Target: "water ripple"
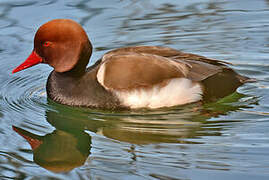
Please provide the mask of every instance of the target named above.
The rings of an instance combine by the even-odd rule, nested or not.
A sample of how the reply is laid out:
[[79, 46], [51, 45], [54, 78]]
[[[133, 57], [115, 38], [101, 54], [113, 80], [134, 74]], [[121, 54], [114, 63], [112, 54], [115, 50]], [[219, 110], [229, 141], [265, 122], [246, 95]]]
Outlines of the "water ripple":
[[6, 107], [6, 111], [15, 111], [19, 113], [28, 111], [29, 110], [38, 114], [42, 114], [44, 111], [43, 109], [46, 104], [46, 92], [44, 84], [42, 84], [46, 81], [41, 82], [45, 78], [41, 76], [26, 76], [22, 77], [16, 76], [15, 77], [7, 80], [3, 82], [3, 84], [1, 94], [2, 97], [7, 106]]

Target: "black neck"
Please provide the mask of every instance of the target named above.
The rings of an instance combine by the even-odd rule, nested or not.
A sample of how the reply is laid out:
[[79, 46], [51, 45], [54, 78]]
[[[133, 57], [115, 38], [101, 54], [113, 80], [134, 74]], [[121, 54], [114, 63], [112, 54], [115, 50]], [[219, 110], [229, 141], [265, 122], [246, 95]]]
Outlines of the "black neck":
[[119, 108], [120, 104], [113, 94], [102, 87], [98, 82], [96, 76], [98, 68], [94, 68], [101, 62], [98, 62], [93, 66], [89, 68], [85, 71], [83, 73], [79, 73], [72, 71], [61, 73], [53, 71], [50, 75], [47, 82], [47, 93], [49, 98], [61, 104], [71, 105], [76, 106], [80, 106], [93, 107], [114, 109], [115, 108]]

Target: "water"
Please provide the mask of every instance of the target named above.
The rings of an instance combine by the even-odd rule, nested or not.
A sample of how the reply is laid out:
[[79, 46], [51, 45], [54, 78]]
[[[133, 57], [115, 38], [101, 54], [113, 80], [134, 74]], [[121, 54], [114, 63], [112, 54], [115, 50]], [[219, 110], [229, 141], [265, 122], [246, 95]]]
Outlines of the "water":
[[[269, 0], [228, 0], [200, 0], [184, 1], [162, 0], [145, 0], [141, 1], [131, 0], [66, 1], [48, 0], [41, 1], [33, 0], [0, 0], [0, 85], [0, 179], [131, 179], [156, 179], [167, 180], [182, 179], [186, 180], [193, 179], [203, 180], [212, 179], [269, 179], [269, 173], [269, 61]], [[106, 52], [115, 48], [133, 45], [158, 45], [167, 46], [189, 52], [227, 61], [233, 63], [233, 67], [241, 74], [258, 79], [256, 83], [246, 84], [239, 88], [237, 92], [217, 102], [203, 105], [199, 104], [160, 109], [152, 111], [144, 110], [115, 112], [89, 109], [67, 107], [47, 100], [45, 85], [48, 74], [53, 69], [44, 65], [39, 65], [22, 72], [12, 75], [11, 71], [31, 53], [34, 33], [40, 25], [54, 18], [71, 18], [82, 24], [94, 45], [94, 51], [91, 61], [91, 65]], [[41, 145], [33, 150], [21, 134], [33, 138], [35, 146], [42, 141]]]

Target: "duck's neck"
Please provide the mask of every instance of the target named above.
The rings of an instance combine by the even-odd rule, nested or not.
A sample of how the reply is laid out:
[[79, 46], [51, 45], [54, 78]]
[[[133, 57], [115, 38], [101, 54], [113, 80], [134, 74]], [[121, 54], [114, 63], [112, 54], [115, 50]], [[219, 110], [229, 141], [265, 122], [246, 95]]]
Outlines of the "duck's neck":
[[96, 74], [97, 68], [92, 68], [92, 67], [82, 72], [70, 72], [60, 73], [53, 71], [49, 76], [47, 83], [47, 93], [49, 98], [61, 104], [76, 106], [97, 107], [100, 108], [110, 108], [108, 109], [118, 108], [119, 104], [120, 104], [113, 94], [105, 90], [98, 82], [96, 78]]

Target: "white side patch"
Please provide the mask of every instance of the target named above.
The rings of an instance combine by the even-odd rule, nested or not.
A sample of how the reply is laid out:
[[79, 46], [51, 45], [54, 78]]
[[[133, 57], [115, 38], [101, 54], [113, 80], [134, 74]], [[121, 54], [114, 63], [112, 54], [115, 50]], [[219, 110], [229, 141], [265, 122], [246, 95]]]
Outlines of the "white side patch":
[[198, 83], [194, 83], [190, 80], [185, 78], [176, 78], [171, 80], [166, 86], [162, 87], [158, 85], [153, 86], [151, 89], [137, 89], [130, 91], [113, 91], [120, 100], [122, 104], [131, 108], [153, 108], [168, 107], [177, 105], [181, 105], [189, 103], [196, 102], [202, 99], [202, 86]]
[[97, 80], [101, 85], [105, 87], [104, 85], [104, 81], [105, 67], [106, 69], [105, 64], [107, 63], [103, 63], [103, 65], [102, 63], [97, 73]]

